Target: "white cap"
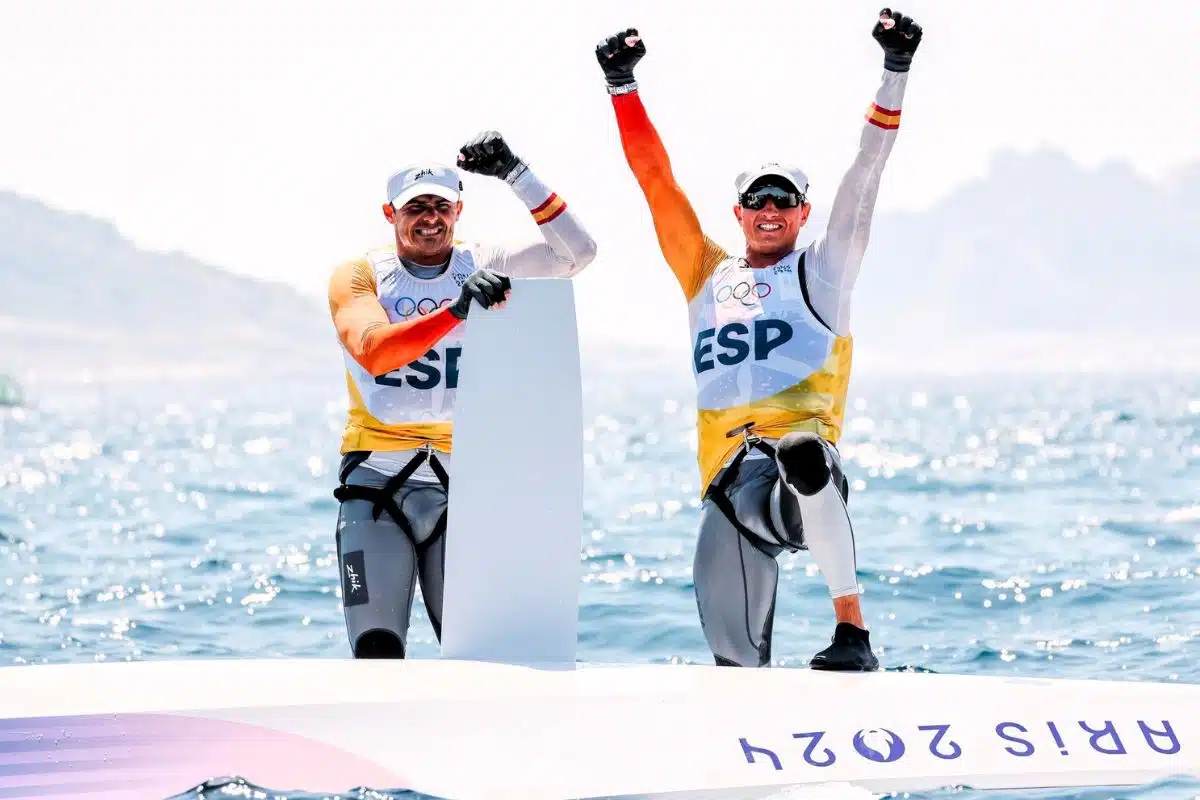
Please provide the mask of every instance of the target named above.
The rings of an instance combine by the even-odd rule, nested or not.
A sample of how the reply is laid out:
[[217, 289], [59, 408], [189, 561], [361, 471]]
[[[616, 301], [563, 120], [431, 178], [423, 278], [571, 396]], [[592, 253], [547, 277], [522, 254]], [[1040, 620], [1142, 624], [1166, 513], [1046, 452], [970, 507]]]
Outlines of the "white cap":
[[454, 168], [438, 164], [422, 164], [407, 167], [394, 174], [389, 180], [387, 186], [388, 202], [398, 209], [416, 196], [431, 194], [455, 202], [459, 199], [463, 186], [460, 176]]
[[807, 176], [799, 167], [774, 162], [770, 162], [755, 169], [745, 171], [739, 174], [734, 182], [739, 196], [745, 192], [755, 181], [764, 176], [778, 176], [791, 183], [802, 196], [807, 194], [809, 183]]

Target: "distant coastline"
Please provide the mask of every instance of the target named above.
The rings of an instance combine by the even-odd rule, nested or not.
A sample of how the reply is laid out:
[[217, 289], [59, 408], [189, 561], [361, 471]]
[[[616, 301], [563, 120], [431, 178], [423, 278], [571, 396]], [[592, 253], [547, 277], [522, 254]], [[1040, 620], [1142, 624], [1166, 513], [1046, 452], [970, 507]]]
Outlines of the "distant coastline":
[[[985, 177], [963, 185], [948, 198], [923, 212], [878, 215], [856, 289], [852, 319], [859, 373], [1074, 371], [1200, 371], [1200, 316], [1194, 312], [1200, 278], [1200, 163], [1182, 170], [1162, 185], [1149, 183], [1119, 163], [1086, 170], [1056, 151], [997, 155]], [[41, 381], [78, 379], [183, 380], [244, 374], [338, 374], [341, 359], [323, 301], [287, 285], [240, 276], [178, 253], [153, 253], [138, 249], [106, 221], [53, 209], [34, 199], [0, 191], [0, 371]], [[663, 341], [627, 329], [621, 341], [603, 339], [613, 329], [590, 321], [582, 340], [586, 357], [606, 361], [620, 353], [629, 365], [671, 363], [687, 374], [686, 332]]]

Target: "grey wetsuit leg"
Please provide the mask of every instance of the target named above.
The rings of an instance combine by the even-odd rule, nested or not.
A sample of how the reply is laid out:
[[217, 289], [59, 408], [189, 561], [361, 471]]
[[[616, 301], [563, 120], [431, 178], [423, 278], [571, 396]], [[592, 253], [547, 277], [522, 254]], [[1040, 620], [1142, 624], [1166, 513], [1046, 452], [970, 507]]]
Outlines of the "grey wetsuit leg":
[[435, 526], [448, 504], [447, 492], [438, 484], [409, 482], [402, 491], [401, 509], [409, 520], [419, 545], [418, 552], [417, 571], [425, 607], [436, 636], [440, 642], [444, 578], [445, 534], [439, 535], [436, 541], [430, 541], [435, 534]]
[[[700, 529], [694, 561], [693, 575], [702, 630], [718, 664], [734, 666], [767, 666], [770, 662], [772, 633], [778, 581], [777, 557], [785, 550], [777, 543], [784, 540], [797, 549], [807, 549], [800, 506], [788, 490], [780, 491], [778, 466], [773, 458], [745, 459], [727, 492], [737, 520], [756, 536], [754, 541], [737, 530], [709, 497], [702, 504]], [[831, 482], [841, 490], [837, 513], [844, 514], [848, 487], [836, 449], [827, 445], [832, 471]]]
[[750, 530], [762, 536], [762, 542], [752, 542], [735, 528], [710, 498], [702, 504], [700, 527], [693, 567], [693, 576], [700, 620], [705, 637], [717, 663], [722, 665], [755, 667], [769, 664], [778, 572], [776, 558], [784, 549], [769, 543], [777, 539], [771, 523], [771, 496], [778, 472], [772, 459], [753, 459], [742, 462], [738, 479], [729, 489], [728, 495], [738, 520]]
[[[437, 522], [446, 506], [446, 493], [441, 485], [410, 479], [394, 493], [395, 501], [414, 533], [415, 543], [386, 510], [373, 519], [374, 503], [366, 499], [349, 499], [342, 502], [339, 510], [336, 539], [341, 576], [345, 622], [352, 650], [359, 656], [360, 645], [368, 634], [390, 634], [399, 640], [399, 658], [406, 654], [409, 623], [416, 585], [419, 579], [427, 611], [436, 634], [440, 637], [444, 541], [431, 542]], [[382, 489], [389, 477], [366, 467], [343, 462], [348, 469], [344, 483]]]

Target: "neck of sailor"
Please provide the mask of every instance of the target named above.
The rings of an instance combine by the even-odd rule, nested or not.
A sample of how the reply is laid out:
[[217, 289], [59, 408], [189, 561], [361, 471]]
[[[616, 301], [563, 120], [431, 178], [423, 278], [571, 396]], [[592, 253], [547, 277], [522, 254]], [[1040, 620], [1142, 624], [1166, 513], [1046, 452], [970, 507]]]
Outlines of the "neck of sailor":
[[753, 268], [762, 268], [774, 265], [793, 251], [801, 228], [806, 224], [812, 205], [807, 203], [795, 208], [778, 209], [769, 199], [762, 209], [749, 209], [735, 204], [734, 213], [742, 228], [745, 240], [745, 261]]

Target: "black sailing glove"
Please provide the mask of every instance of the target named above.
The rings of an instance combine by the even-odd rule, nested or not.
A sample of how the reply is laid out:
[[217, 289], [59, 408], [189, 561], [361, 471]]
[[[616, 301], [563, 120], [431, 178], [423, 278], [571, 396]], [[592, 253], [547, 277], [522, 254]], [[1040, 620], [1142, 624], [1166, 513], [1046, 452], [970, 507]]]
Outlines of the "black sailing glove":
[[908, 72], [913, 56], [919, 45], [922, 37], [922, 27], [900, 12], [885, 8], [880, 11], [880, 18], [876, 23], [871, 34], [885, 52], [884, 66], [886, 70], [896, 72]]
[[501, 134], [495, 131], [485, 131], [460, 148], [458, 159], [459, 166], [465, 171], [507, 180], [523, 170], [525, 164], [512, 151]]
[[629, 28], [608, 37], [597, 45], [595, 51], [597, 59], [602, 69], [611, 92], [618, 90], [629, 91], [636, 86], [633, 71], [635, 66], [646, 53], [646, 48], [636, 28]]
[[487, 269], [479, 269], [469, 275], [463, 285], [459, 298], [449, 306], [450, 312], [461, 320], [467, 317], [472, 298], [484, 309], [505, 301], [511, 290], [511, 282], [507, 275]]

